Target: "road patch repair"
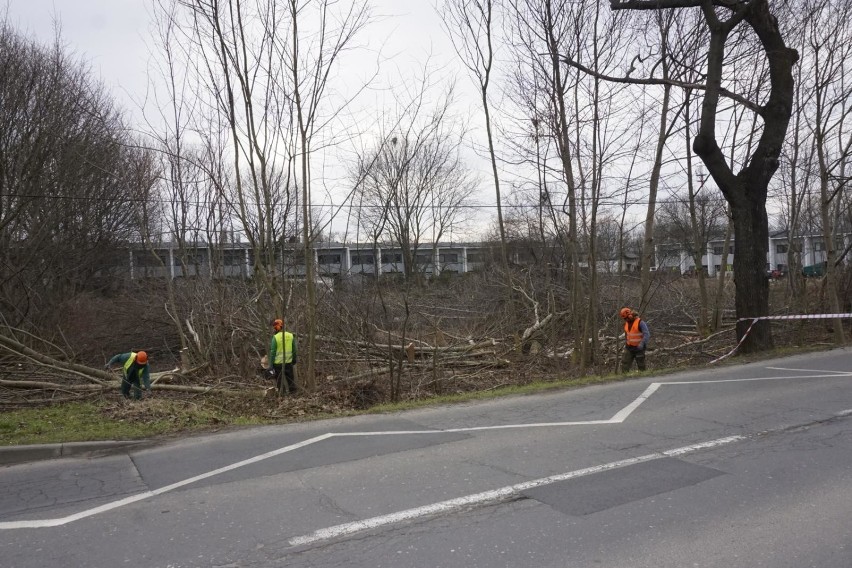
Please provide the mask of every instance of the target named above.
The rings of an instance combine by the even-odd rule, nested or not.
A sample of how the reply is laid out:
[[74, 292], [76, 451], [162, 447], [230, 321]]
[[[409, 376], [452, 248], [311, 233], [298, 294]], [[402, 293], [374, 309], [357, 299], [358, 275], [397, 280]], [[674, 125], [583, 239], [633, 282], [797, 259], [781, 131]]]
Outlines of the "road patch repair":
[[[635, 399], [608, 419], [596, 420], [497, 425], [447, 429], [350, 432], [330, 432], [251, 457], [153, 490], [143, 492], [63, 517], [47, 519], [0, 522], [0, 530], [57, 527], [167, 493], [194, 483], [310, 446], [332, 438], [349, 437], [434, 435], [444, 433], [461, 433], [487, 430], [564, 427], [611, 424], [621, 424], [662, 386], [687, 385], [738, 382], [852, 377], [852, 372], [813, 370], [811, 374], [786, 376], [652, 383]], [[555, 475], [390, 514], [318, 530], [310, 534], [289, 539], [290, 546], [299, 546], [344, 536], [365, 530], [477, 505], [489, 504], [516, 497], [523, 492], [532, 492], [537, 488], [581, 477], [661, 459], [675, 457], [744, 440], [745, 436], [731, 436], [691, 445]], [[690, 473], [690, 479], [698, 479], [713, 473], [695, 470]], [[773, 370], [804, 371], [808, 370], [768, 367]], [[838, 412], [837, 416], [848, 416], [851, 411]]]
[[489, 505], [514, 498], [523, 493], [530, 492], [541, 487], [578, 478], [674, 456], [679, 456], [705, 449], [717, 447], [746, 439], [742, 436], [732, 436], [652, 454], [636, 457], [529, 481], [484, 492], [372, 518], [322, 529], [307, 535], [288, 539], [290, 546], [302, 546], [346, 536], [359, 532], [424, 517], [468, 508], [475, 506]]
[[604, 471], [593, 477], [586, 476], [557, 482], [522, 492], [524, 496], [539, 501], [564, 514], [575, 516], [584, 516], [671, 491], [691, 486], [725, 474], [723, 471], [694, 464], [667, 456], [626, 467]]

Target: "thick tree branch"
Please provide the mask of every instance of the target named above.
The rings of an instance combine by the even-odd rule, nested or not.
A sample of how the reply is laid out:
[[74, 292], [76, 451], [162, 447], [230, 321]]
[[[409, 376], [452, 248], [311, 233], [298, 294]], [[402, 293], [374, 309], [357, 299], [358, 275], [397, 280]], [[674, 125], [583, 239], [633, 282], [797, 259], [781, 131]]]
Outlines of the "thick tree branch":
[[[706, 0], [610, 0], [610, 8], [613, 10], [656, 10], [674, 8], [682, 8], [699, 7], [706, 3]], [[713, 0], [713, 5], [723, 7], [733, 8], [746, 6], [749, 0]]]
[[[702, 83], [689, 83], [680, 81], [652, 78], [642, 79], [627, 77], [617, 77], [597, 72], [567, 57], [561, 59], [568, 65], [596, 78], [610, 82], [643, 85], [656, 85], [663, 86], [667, 85], [687, 89], [691, 89], [704, 91], [707, 87]], [[762, 116], [763, 111], [763, 107], [736, 93], [720, 88], [719, 91], [720, 95], [727, 97], [743, 105], [757, 114]]]
[[87, 391], [85, 392], [106, 390], [112, 387], [91, 384], [81, 385], [76, 385], [60, 384], [52, 382], [40, 381], [12, 380], [0, 379], [0, 387], [26, 389], [56, 390], [61, 391]]
[[20, 356], [24, 357], [43, 366], [59, 370], [80, 376], [90, 381], [103, 386], [107, 385], [109, 381], [114, 380], [114, 377], [108, 372], [65, 361], [58, 360], [33, 350], [10, 337], [0, 334], [0, 349], [5, 349]]

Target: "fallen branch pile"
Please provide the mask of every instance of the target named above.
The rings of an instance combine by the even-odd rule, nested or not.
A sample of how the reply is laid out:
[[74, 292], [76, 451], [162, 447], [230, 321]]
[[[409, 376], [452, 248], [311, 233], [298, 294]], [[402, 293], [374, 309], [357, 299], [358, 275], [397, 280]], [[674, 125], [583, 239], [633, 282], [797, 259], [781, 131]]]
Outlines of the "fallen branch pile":
[[[39, 352], [6, 335], [0, 334], [0, 352], [5, 354], [0, 361], [0, 405], [14, 406], [77, 400], [88, 398], [119, 390], [121, 383], [121, 371], [111, 371], [90, 367]], [[151, 373], [151, 389], [155, 390], [203, 394], [213, 390], [226, 393], [233, 389], [221, 388], [216, 384], [201, 386], [197, 385], [167, 384], [173, 381], [180, 382], [195, 374], [206, 366], [202, 366], [186, 372], [175, 369], [170, 371]]]

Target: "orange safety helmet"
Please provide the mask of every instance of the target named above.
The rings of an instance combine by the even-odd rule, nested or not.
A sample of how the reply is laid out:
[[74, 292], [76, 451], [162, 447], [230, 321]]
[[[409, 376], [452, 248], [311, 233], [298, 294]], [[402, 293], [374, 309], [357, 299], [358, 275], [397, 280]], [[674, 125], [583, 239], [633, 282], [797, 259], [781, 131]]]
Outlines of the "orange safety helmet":
[[284, 323], [282, 319], [275, 319], [272, 323], [272, 325], [275, 331], [280, 331], [284, 328]]
[[147, 364], [148, 360], [148, 356], [146, 352], [144, 351], [139, 351], [136, 355], [136, 361], [138, 364], [143, 365]]
[[624, 319], [627, 319], [632, 316], [633, 312], [630, 308], [626, 307], [625, 307], [620, 310], [620, 317]]

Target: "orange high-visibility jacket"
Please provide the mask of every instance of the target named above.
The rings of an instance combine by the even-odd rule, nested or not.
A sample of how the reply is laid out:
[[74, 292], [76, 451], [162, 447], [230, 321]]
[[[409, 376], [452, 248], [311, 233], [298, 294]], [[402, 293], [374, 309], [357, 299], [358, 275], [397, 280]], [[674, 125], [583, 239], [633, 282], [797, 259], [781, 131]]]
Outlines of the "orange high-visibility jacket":
[[640, 318], [636, 317], [632, 323], [625, 322], [624, 329], [626, 336], [626, 345], [633, 347], [638, 347], [643, 343], [644, 335], [640, 328]]

